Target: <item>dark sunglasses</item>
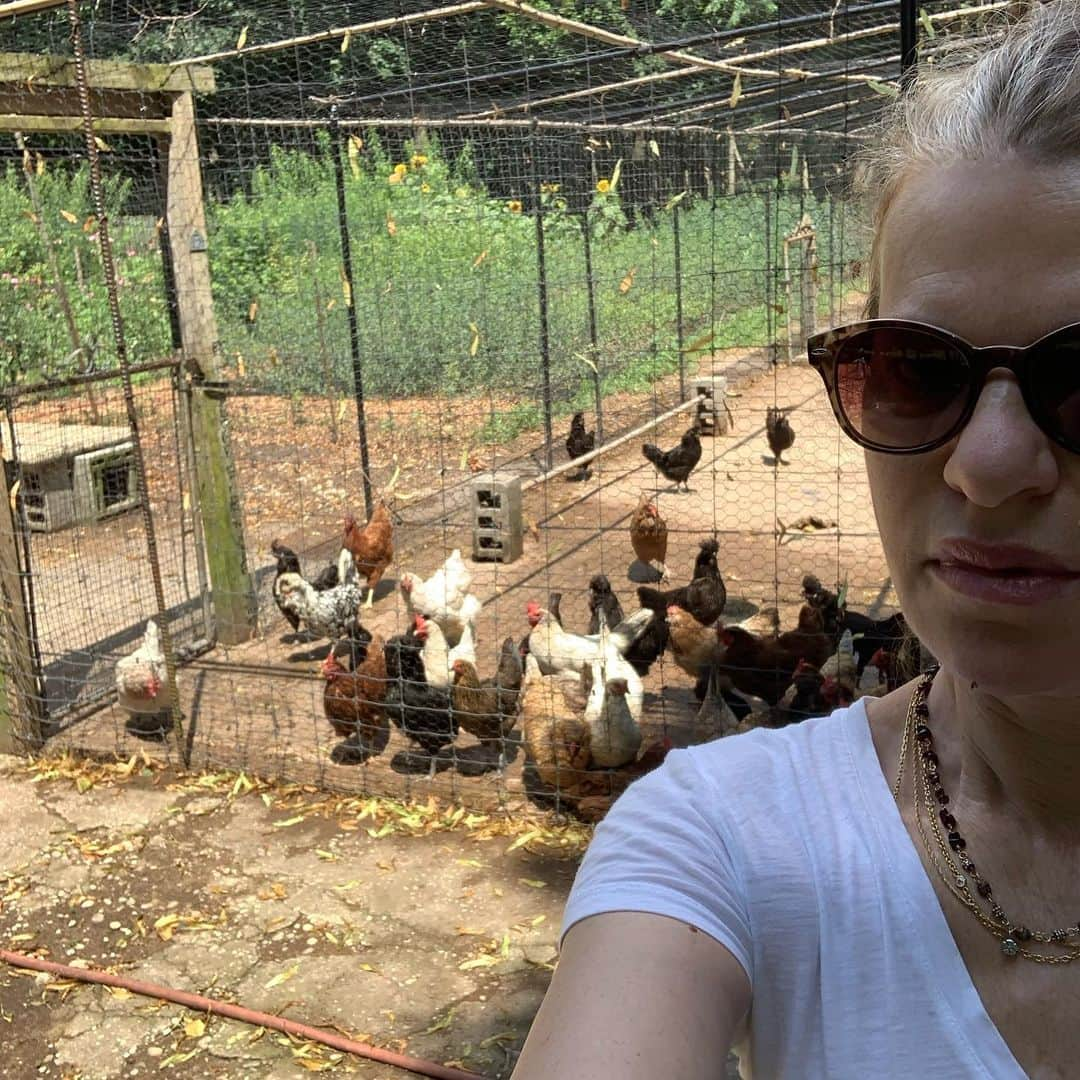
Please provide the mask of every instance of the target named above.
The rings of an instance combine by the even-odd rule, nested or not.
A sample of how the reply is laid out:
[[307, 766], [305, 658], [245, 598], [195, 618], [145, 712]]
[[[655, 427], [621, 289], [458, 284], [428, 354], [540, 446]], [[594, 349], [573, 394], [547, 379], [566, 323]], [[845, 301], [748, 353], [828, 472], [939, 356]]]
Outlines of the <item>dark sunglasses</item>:
[[874, 319], [820, 333], [807, 341], [810, 364], [821, 374], [834, 412], [845, 433], [862, 447], [882, 453], [911, 454], [932, 451], [956, 437], [971, 418], [989, 371], [999, 367], [1013, 371], [1032, 419], [1050, 439], [1073, 453], [1080, 453], [1080, 322], [1058, 329], [1027, 346], [975, 346], [947, 331], [917, 322], [892, 319]]

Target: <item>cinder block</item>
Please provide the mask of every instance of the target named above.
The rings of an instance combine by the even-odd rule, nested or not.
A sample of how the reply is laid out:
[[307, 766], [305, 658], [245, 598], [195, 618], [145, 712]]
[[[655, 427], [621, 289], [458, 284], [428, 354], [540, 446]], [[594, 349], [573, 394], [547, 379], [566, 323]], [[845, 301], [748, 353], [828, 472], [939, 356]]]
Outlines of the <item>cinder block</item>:
[[479, 561], [498, 561], [509, 564], [520, 557], [523, 551], [523, 526], [520, 476], [507, 472], [480, 473], [472, 479], [470, 504], [473, 527], [473, 559]]
[[727, 381], [726, 377], [721, 375], [703, 375], [693, 378], [692, 389], [698, 400], [697, 421], [703, 435], [714, 436], [727, 434], [730, 428], [730, 416], [725, 400]]

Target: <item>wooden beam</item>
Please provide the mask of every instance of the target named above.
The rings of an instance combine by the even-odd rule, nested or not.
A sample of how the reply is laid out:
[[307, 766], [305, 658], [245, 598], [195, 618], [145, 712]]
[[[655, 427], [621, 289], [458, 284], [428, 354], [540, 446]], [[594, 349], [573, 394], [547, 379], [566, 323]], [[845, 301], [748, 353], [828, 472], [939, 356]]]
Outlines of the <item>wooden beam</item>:
[[[74, 116], [70, 117], [14, 114], [0, 114], [0, 131], [16, 131], [46, 133], [81, 132], [84, 119]], [[103, 118], [94, 120], [93, 126], [95, 131], [114, 134], [166, 134], [172, 129], [169, 119], [144, 120], [140, 119]]]
[[[75, 88], [35, 88], [13, 83], [0, 83], [0, 114], [23, 114], [76, 117], [82, 117], [82, 105]], [[96, 117], [151, 120], [168, 118], [171, 110], [171, 94], [90, 89], [90, 112]]]
[[[87, 61], [87, 72], [90, 86], [97, 89], [134, 91], [148, 93], [181, 93], [185, 92], [212, 93], [215, 88], [215, 75], [212, 68], [189, 63], [182, 66], [159, 64], [139, 64], [113, 60], [93, 59]], [[0, 53], [0, 82], [18, 83], [31, 90], [37, 87], [73, 87], [77, 86], [74, 61], [68, 57], [22, 53]]]
[[219, 379], [217, 324], [214, 313], [193, 96], [185, 92], [174, 100], [167, 171], [166, 212], [175, 281], [177, 305], [185, 363], [193, 377], [193, 440], [199, 500], [216, 623], [217, 641], [227, 645], [250, 640], [257, 627], [257, 607], [253, 580], [247, 567], [236, 478], [229, 445], [227, 410]]
[[240, 56], [258, 55], [294, 47], [336, 40], [348, 36], [379, 32], [483, 10], [489, 6], [487, 0], [469, 0], [465, 2], [403, 16], [382, 18], [377, 20], [334, 28], [310, 34], [212, 53], [176, 61], [174, 67], [211, 63], [221, 60]]
[[31, 14], [40, 11], [60, 6], [67, 0], [11, 0], [11, 2], [0, 4], [0, 18]]
[[5, 480], [0, 486], [0, 752], [11, 753], [41, 744], [42, 738], [42, 705], [35, 667], [30, 628], [32, 624], [27, 610], [20, 566], [16, 520], [12, 508], [14, 497]]

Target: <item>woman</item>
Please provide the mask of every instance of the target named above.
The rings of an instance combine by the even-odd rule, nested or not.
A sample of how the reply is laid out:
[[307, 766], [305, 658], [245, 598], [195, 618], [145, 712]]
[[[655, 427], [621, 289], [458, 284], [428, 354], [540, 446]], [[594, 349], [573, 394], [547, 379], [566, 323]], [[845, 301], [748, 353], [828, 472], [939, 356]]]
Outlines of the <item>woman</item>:
[[744, 1074], [770, 1078], [867, 1077], [1062, 1077], [1080, 1075], [1080, 919], [1080, 432], [1080, 9], [1075, 2], [1036, 5], [997, 47], [923, 70], [896, 107], [857, 175], [875, 210], [869, 315], [896, 322], [823, 334], [809, 345], [844, 430], [864, 447], [879, 528], [893, 581], [911, 627], [940, 662], [940, 670], [888, 695], [781, 731], [760, 731], [670, 754], [663, 768], [632, 786], [597, 832], [566, 909], [561, 962], [514, 1074], [516, 1080], [717, 1078], [733, 1044]]

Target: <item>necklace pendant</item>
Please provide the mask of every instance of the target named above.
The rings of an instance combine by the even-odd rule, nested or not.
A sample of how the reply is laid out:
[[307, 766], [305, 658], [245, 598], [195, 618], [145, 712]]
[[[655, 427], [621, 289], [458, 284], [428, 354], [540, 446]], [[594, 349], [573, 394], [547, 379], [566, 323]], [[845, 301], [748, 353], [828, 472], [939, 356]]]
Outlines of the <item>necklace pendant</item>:
[[967, 878], [962, 874], [957, 874], [955, 880], [956, 887], [962, 890], [966, 890], [968, 885]]
[[1011, 937], [1007, 937], [1001, 941], [1001, 948], [1004, 955], [1011, 958], [1017, 956], [1020, 950], [1020, 947], [1017, 941]]

